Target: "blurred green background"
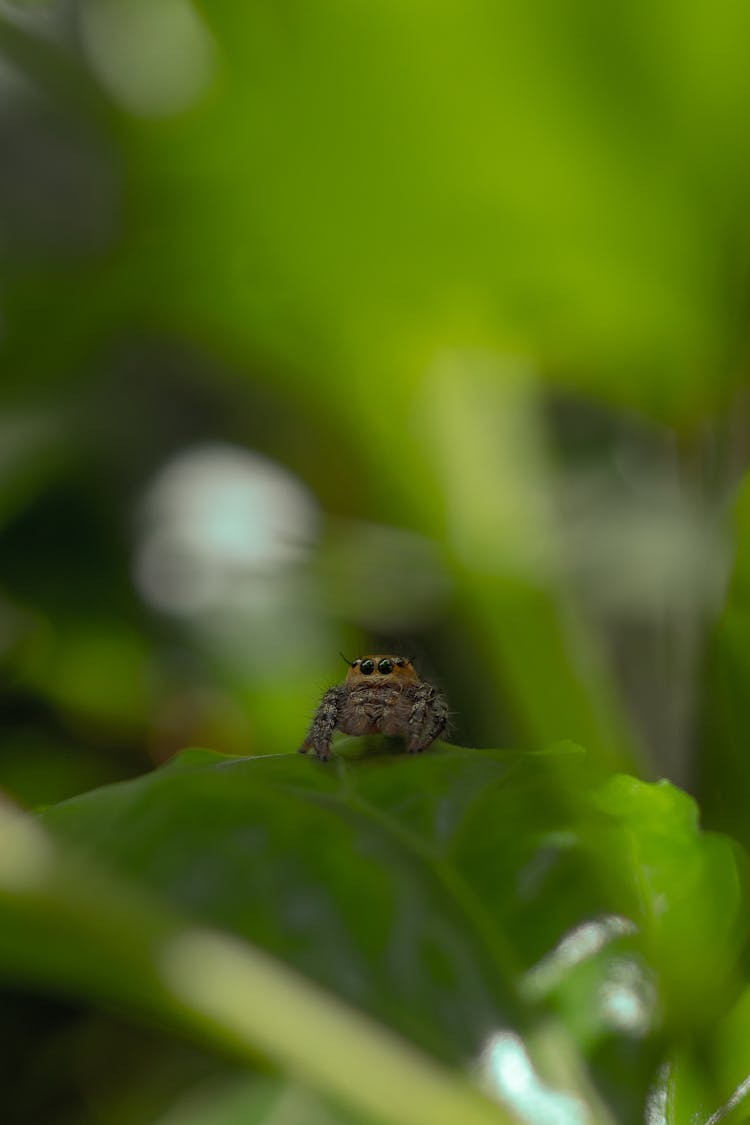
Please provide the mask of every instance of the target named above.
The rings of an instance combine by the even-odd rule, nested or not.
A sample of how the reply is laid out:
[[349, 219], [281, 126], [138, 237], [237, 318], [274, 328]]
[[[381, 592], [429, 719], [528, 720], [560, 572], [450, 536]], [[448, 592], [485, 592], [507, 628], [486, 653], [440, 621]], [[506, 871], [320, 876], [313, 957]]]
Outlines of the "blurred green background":
[[[382, 3], [150, 0], [2, 0], [0, 25], [0, 789], [29, 811], [150, 770], [189, 745], [237, 756], [294, 752], [323, 690], [343, 674], [339, 652], [404, 651], [449, 694], [456, 745], [536, 751], [567, 739], [588, 749], [594, 785], [616, 768], [650, 781], [665, 776], [698, 799], [704, 824], [750, 845], [747, 686], [750, 675], [750, 531], [748, 373], [750, 274], [750, 9], [734, 3], [512, 4], [480, 0]], [[0, 1068], [20, 1089], [7, 1121], [144, 1123], [212, 1062], [208, 1055], [87, 1007], [9, 983], [3, 995]], [[144, 1078], [122, 1090], [111, 1060]], [[656, 1047], [640, 1065], [644, 1089], [658, 1059]], [[303, 1102], [288, 1120], [318, 1121]], [[230, 1106], [227, 1123], [257, 1119]]]

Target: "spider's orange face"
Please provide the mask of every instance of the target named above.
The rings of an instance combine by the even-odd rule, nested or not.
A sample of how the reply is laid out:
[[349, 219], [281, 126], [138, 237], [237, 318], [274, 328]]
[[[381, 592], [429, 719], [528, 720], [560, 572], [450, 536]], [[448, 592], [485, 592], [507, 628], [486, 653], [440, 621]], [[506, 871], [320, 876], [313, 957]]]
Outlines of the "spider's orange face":
[[400, 683], [409, 682], [419, 682], [419, 678], [410, 660], [400, 656], [379, 654], [359, 658], [352, 663], [346, 677], [346, 684], [352, 685], [362, 682], [376, 684], [382, 682]]

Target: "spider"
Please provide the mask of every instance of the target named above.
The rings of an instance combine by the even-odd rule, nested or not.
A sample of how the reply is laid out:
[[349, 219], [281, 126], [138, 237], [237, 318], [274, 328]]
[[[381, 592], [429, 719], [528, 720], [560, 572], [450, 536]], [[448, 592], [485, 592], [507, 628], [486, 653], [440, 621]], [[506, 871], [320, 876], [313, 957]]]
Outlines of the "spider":
[[350, 666], [344, 683], [331, 687], [325, 692], [299, 753], [307, 753], [311, 748], [321, 761], [330, 759], [330, 742], [335, 729], [351, 735], [362, 735], [376, 733], [399, 736], [405, 740], [407, 753], [419, 753], [427, 749], [446, 727], [448, 710], [445, 700], [434, 686], [419, 679], [411, 661], [405, 657], [390, 655], [370, 655], [348, 662]]

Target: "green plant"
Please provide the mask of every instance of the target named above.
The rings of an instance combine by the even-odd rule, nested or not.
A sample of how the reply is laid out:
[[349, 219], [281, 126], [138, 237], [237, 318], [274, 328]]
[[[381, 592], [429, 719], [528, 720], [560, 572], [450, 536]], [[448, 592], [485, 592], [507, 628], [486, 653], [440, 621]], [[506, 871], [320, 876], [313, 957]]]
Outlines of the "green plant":
[[[746, 1115], [748, 1055], [746, 686], [750, 644], [746, 422], [750, 72], [745, 56], [750, 14], [738, 5], [631, 4], [605, 12], [592, 3], [294, 3], [164, 0], [86, 0], [32, 5], [0, 3], [0, 246], [3, 255], [0, 319], [0, 703], [2, 710], [0, 860], [1, 1116], [66, 1125], [216, 1125], [353, 1122], [591, 1121], [738, 1122]], [[329, 769], [293, 755], [323, 688], [338, 676], [336, 651], [372, 651], [375, 639], [440, 682], [456, 711], [457, 739], [412, 762], [383, 745], [341, 741]]]
[[[81, 796], [46, 811], [41, 827], [8, 807], [3, 809], [1, 967], [16, 978], [77, 994], [195, 1041], [230, 1059], [269, 1059], [290, 1081], [340, 1105], [335, 1119], [394, 1122], [610, 1121], [635, 1114], [660, 1065], [669, 1066], [669, 1123], [726, 1103], [738, 1084], [738, 1070], [747, 1065], [742, 1012], [746, 1004], [737, 958], [747, 935], [744, 859], [727, 839], [700, 833], [693, 801], [668, 783], [646, 784], [623, 775], [593, 785], [587, 755], [571, 744], [538, 753], [463, 750], [444, 746], [419, 760], [378, 752], [351, 758], [357, 739], [331, 768], [290, 754], [235, 760], [204, 751], [187, 752], [156, 774]], [[237, 1097], [234, 1082], [218, 1088], [216, 1115], [224, 1097]], [[533, 1063], [520, 1086], [516, 1072], [529, 1051]], [[264, 1110], [248, 1111], [236, 1120], [265, 1121]], [[477, 1076], [495, 1105], [476, 1093]]]

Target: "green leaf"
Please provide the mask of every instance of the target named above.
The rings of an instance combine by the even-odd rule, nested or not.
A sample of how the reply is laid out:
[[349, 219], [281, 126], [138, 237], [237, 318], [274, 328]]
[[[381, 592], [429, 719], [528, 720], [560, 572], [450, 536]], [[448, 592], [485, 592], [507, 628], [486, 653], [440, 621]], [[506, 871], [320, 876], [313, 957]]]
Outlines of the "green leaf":
[[280, 1122], [303, 1122], [307, 1125], [363, 1125], [365, 1120], [337, 1112], [323, 1104], [310, 1093], [297, 1085], [264, 1078], [251, 1078], [207, 1082], [191, 1090], [153, 1124], [156, 1125], [238, 1125], [276, 1125]]
[[[367, 1043], [373, 1017], [382, 1028], [432, 1055], [458, 1068], [489, 1059], [486, 1082], [512, 1106], [503, 1066], [537, 1069], [542, 1096], [584, 1099], [597, 1119], [606, 1120], [575, 1053], [599, 1053], [595, 1069], [621, 1113], [630, 1113], [651, 1080], [660, 1019], [679, 1036], [707, 1031], [731, 1002], [732, 973], [744, 934], [743, 859], [728, 840], [701, 832], [693, 799], [667, 783], [650, 784], [619, 774], [602, 785], [586, 754], [568, 742], [541, 753], [466, 750], [441, 744], [420, 758], [405, 755], [381, 738], [339, 740], [330, 764], [296, 754], [236, 759], [192, 749], [153, 774], [77, 797], [45, 811], [41, 819], [63, 848], [110, 872], [82, 886], [79, 873], [64, 865], [31, 906], [17, 897], [11, 910], [0, 909], [0, 968], [74, 990], [188, 1026], [209, 1044], [255, 1046], [313, 1084], [387, 1118], [395, 1109], [353, 1099], [351, 1077], [321, 1061], [321, 1044], [351, 1040], [352, 1067], [367, 1057], [380, 1085], [395, 1081], [390, 1051]], [[619, 1037], [633, 1045], [626, 1071], [602, 1048]], [[431, 1096], [412, 1075], [415, 1103], [430, 1105]], [[44, 935], [53, 927], [58, 937], [51, 952]]]
[[668, 1021], [683, 1032], [692, 1026], [701, 1026], [726, 1005], [731, 994], [738, 955], [749, 929], [746, 904], [747, 860], [738, 845], [728, 837], [700, 831], [697, 805], [690, 796], [665, 780], [653, 784], [617, 774], [594, 795], [594, 805], [604, 813], [608, 823], [601, 836], [596, 829], [592, 839], [605, 859], [601, 864], [603, 878], [615, 878], [620, 888], [622, 911], [638, 923], [650, 962], [658, 970], [662, 1000]]
[[256, 1048], [304, 1080], [384, 1122], [452, 1125], [458, 1119], [470, 1125], [502, 1125], [509, 1119], [466, 1082], [383, 1031], [357, 1013], [337, 1003], [275, 961], [242, 942], [210, 930], [186, 925], [177, 915], [55, 845], [37, 825], [8, 806], [0, 805], [0, 970], [14, 980], [33, 981], [89, 997], [188, 1034], [235, 1057], [254, 1059]]
[[[603, 911], [607, 899], [585, 875], [588, 861], [571, 834], [570, 810], [589, 765], [581, 749], [568, 743], [538, 754], [438, 747], [419, 759], [394, 752], [386, 740], [341, 739], [336, 759], [327, 765], [295, 754], [232, 760], [204, 751], [188, 751], [166, 768], [138, 780], [90, 793], [46, 811], [42, 820], [59, 836], [195, 919], [245, 938], [440, 1058], [463, 1066], [475, 1062], [499, 1028], [525, 1026], [530, 1014], [517, 986], [523, 971], [581, 918]], [[219, 975], [213, 989], [235, 995], [237, 986]], [[187, 957], [187, 979], [199, 979], [194, 963], [195, 953]]]
[[[558, 766], [571, 775], [581, 769], [581, 754], [564, 749], [551, 757], [442, 748], [422, 758], [380, 753], [358, 761], [342, 757], [327, 765], [296, 755], [212, 761], [193, 751], [168, 768], [134, 781], [82, 796], [45, 812], [44, 822], [56, 832], [198, 919], [246, 937], [445, 1059], [460, 1060], [477, 1055], [488, 1032], [520, 1017], [521, 1007], [512, 981], [584, 912], [604, 906], [590, 898], [566, 842], [558, 847], [552, 834], [568, 817], [555, 790]], [[549, 864], [557, 868], [559, 894], [542, 905], [543, 877], [532, 894], [516, 884], [540, 850], [550, 850]], [[344, 753], [362, 750], [361, 740], [343, 741]]]

